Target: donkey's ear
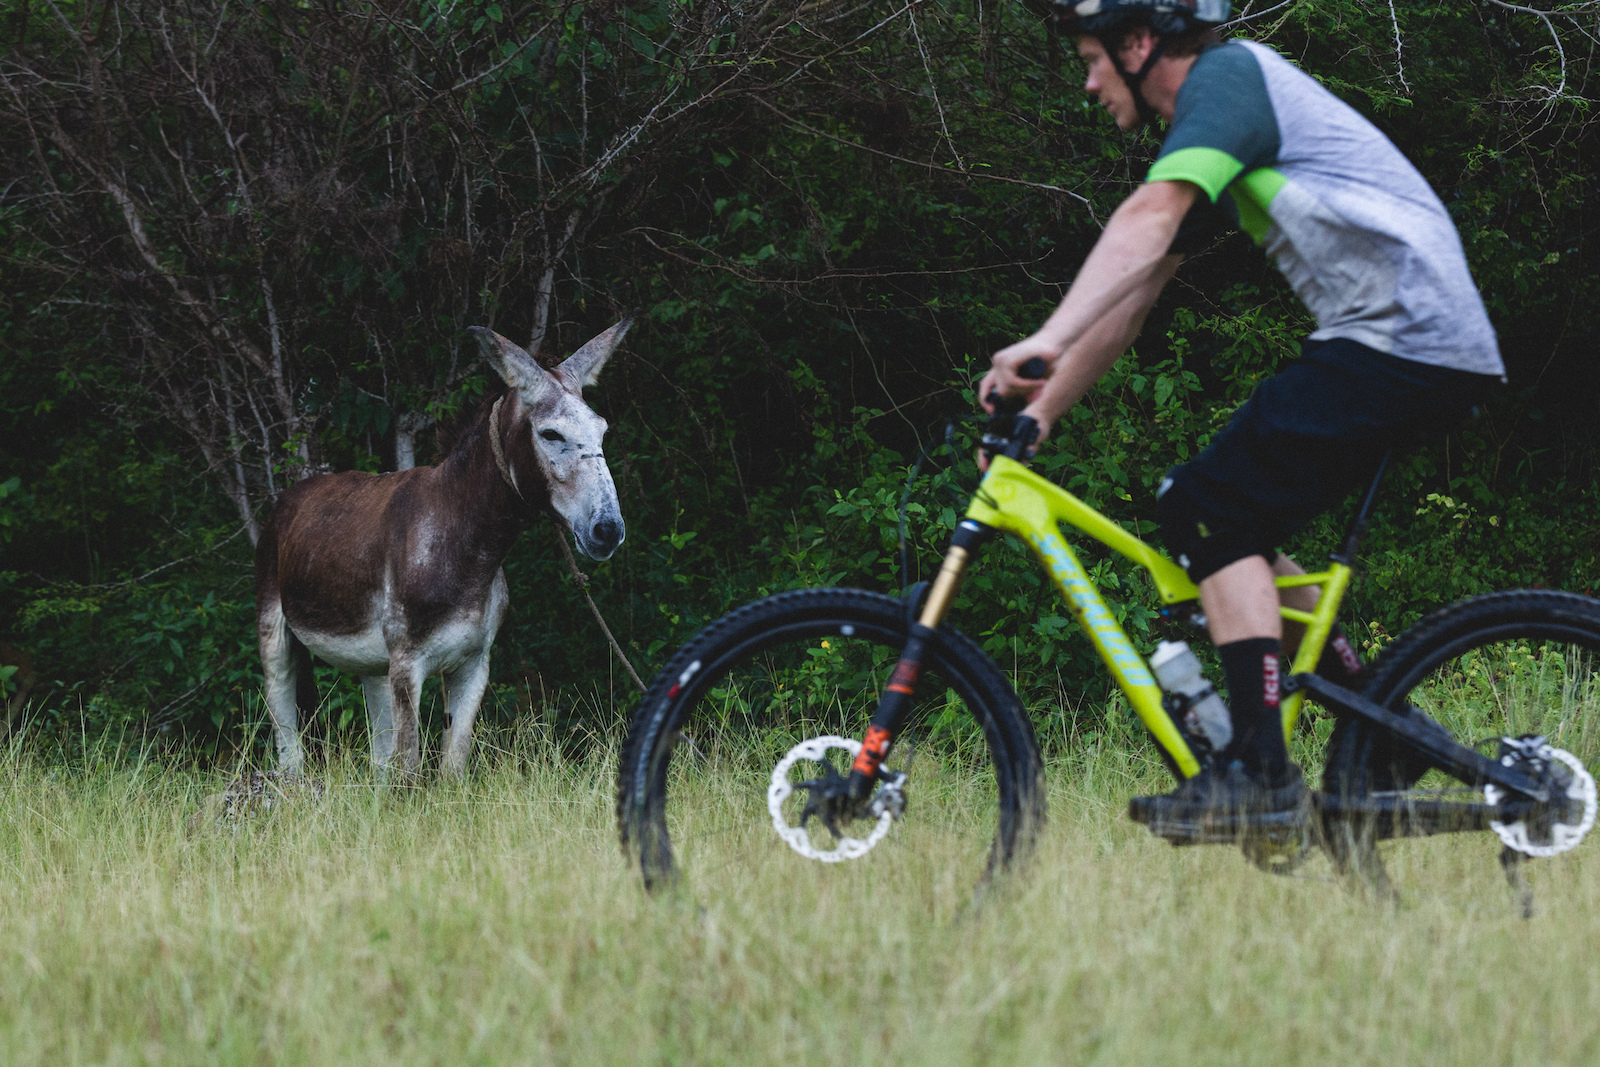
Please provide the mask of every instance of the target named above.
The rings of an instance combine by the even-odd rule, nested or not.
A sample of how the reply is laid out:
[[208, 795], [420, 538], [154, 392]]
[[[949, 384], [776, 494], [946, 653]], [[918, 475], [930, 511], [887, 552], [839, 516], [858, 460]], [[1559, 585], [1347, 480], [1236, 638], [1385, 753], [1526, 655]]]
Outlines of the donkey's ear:
[[615, 325], [593, 338], [557, 367], [555, 372], [571, 387], [578, 390], [594, 384], [605, 364], [630, 328], [636, 313], [630, 313]]
[[468, 332], [477, 338], [482, 356], [495, 370], [507, 385], [522, 392], [537, 392], [544, 388], [546, 373], [523, 349], [504, 337], [484, 327], [469, 327]]

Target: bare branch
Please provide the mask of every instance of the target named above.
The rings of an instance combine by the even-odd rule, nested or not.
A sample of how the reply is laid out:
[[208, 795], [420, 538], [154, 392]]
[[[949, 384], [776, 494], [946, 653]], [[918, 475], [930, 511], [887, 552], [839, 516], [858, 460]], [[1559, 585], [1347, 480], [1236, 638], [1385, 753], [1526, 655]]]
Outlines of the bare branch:
[[[824, 138], [868, 153], [942, 174], [951, 173], [947, 168], [887, 152], [837, 136], [811, 126], [789, 115], [768, 101], [757, 98], [759, 102], [795, 128], [812, 135]], [[958, 172], [965, 177], [1005, 183], [1061, 194], [1079, 201], [1090, 208], [1092, 217], [1092, 205], [1088, 199], [1080, 194], [1052, 185], [986, 173], [975, 170]]]

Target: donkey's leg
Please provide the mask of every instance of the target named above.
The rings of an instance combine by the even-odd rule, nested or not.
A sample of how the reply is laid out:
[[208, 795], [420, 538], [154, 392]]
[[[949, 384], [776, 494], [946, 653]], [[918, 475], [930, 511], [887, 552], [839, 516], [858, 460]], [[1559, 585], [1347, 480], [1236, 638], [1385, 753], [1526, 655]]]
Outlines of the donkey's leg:
[[362, 677], [362, 686], [368, 713], [372, 764], [381, 770], [387, 769], [393, 760], [396, 747], [396, 732], [393, 710], [393, 703], [389, 679], [385, 676]]
[[483, 615], [484, 629], [480, 654], [460, 666], [447, 677], [447, 724], [442, 769], [446, 775], [455, 776], [464, 773], [470, 749], [472, 732], [489, 679], [490, 652], [509, 605], [508, 587], [503, 569], [499, 569], [491, 581]]
[[258, 616], [258, 640], [264, 675], [267, 706], [274, 722], [275, 743], [279, 767], [286, 775], [297, 776], [303, 771], [304, 755], [298, 732], [297, 689], [304, 656], [296, 654], [295, 639], [288, 629], [280, 601], [274, 598], [261, 604]]
[[392, 701], [392, 716], [394, 727], [393, 769], [408, 777], [416, 775], [420, 766], [419, 703], [425, 676], [419, 664], [406, 657], [392, 656], [388, 678]]
[[489, 679], [489, 650], [487, 646], [482, 653], [447, 676], [448, 701], [446, 706], [448, 725], [446, 730], [442, 769], [447, 776], [458, 776], [464, 773], [470, 749], [472, 731]]

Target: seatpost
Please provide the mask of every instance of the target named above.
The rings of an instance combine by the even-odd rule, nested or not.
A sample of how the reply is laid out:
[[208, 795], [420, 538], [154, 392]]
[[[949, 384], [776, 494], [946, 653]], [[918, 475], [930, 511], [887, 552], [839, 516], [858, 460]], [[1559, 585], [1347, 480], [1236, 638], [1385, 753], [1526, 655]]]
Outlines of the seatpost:
[[1362, 502], [1353, 517], [1345, 539], [1340, 550], [1330, 555], [1331, 561], [1351, 567], [1355, 566], [1359, 545], [1367, 530], [1372, 509], [1392, 452], [1386, 451], [1381, 458], [1375, 473]]

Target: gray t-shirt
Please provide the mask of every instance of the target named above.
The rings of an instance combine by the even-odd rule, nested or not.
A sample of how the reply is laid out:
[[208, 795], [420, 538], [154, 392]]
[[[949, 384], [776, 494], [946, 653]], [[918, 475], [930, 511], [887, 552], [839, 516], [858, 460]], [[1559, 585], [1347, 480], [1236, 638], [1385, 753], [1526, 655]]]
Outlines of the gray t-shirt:
[[1199, 186], [1219, 208], [1235, 210], [1241, 227], [1269, 254], [1319, 322], [1313, 340], [1345, 337], [1394, 356], [1432, 365], [1499, 376], [1505, 372], [1493, 330], [1468, 269], [1459, 237], [1439, 198], [1394, 145], [1366, 119], [1268, 47], [1252, 42], [1233, 42], [1201, 53], [1179, 91], [1173, 123], [1147, 180], [1187, 180]]

